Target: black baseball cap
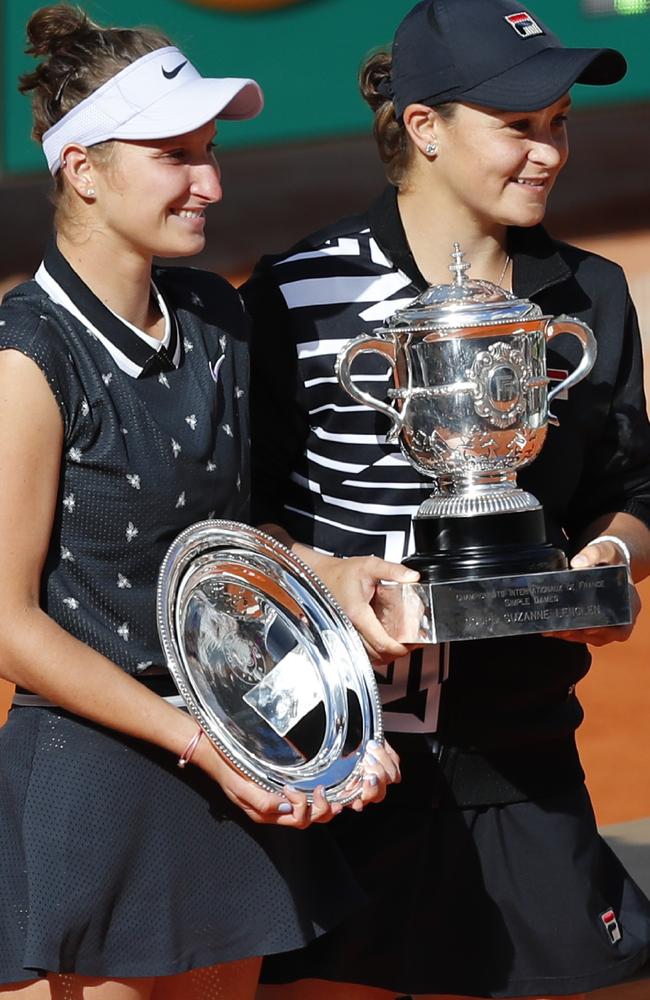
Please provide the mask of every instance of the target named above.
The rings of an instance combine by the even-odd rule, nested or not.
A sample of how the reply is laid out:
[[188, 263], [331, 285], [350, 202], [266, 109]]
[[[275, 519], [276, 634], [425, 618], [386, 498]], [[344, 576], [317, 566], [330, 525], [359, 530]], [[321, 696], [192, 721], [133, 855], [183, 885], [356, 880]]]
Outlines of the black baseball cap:
[[616, 83], [625, 75], [627, 65], [622, 53], [612, 49], [567, 48], [537, 17], [511, 0], [423, 0], [408, 13], [397, 29], [392, 49], [391, 94], [398, 119], [410, 103], [438, 104], [450, 101], [460, 101], [510, 111], [533, 111], [552, 105], [576, 82], [599, 85]]

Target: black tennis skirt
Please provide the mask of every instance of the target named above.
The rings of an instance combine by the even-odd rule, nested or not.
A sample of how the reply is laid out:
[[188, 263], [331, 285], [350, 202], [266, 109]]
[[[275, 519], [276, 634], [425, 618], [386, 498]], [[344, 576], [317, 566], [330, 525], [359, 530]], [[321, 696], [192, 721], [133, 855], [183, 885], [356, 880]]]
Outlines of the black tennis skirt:
[[326, 827], [298, 831], [254, 825], [199, 768], [178, 769], [170, 753], [99, 727], [56, 709], [14, 707], [0, 737], [0, 983], [24, 982], [51, 970], [106, 978], [165, 976], [224, 962], [301, 947], [342, 919], [362, 898]]
[[409, 780], [409, 761], [403, 760], [404, 785], [389, 790], [385, 803], [360, 815], [345, 812], [332, 828], [372, 902], [361, 912], [305, 949], [265, 960], [262, 981], [277, 984], [307, 978], [366, 984], [404, 994], [451, 994], [484, 997], [558, 996], [589, 991], [621, 981], [643, 965], [650, 955], [650, 904], [598, 833], [588, 795], [583, 783], [530, 801], [476, 808], [427, 805], [426, 769]]

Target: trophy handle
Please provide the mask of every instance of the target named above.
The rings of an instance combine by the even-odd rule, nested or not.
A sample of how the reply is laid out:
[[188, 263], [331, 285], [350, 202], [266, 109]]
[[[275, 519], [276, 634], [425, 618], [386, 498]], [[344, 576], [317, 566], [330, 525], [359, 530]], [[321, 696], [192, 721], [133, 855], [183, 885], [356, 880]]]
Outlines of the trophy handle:
[[395, 443], [404, 423], [401, 414], [392, 406], [372, 395], [357, 388], [352, 380], [351, 371], [352, 364], [358, 355], [367, 352], [380, 354], [389, 362], [394, 374], [396, 367], [396, 351], [395, 344], [379, 338], [371, 338], [363, 335], [348, 342], [338, 355], [336, 362], [336, 373], [341, 384], [352, 398], [382, 413], [391, 420], [392, 426], [387, 436], [387, 442]]
[[[562, 382], [551, 390], [548, 395], [548, 405], [561, 392], [569, 389], [581, 381], [592, 370], [597, 354], [597, 342], [591, 329], [577, 318], [562, 315], [549, 321], [544, 332], [547, 345], [555, 337], [561, 334], [570, 334], [579, 339], [583, 347], [583, 355], [578, 365]], [[559, 427], [559, 420], [549, 410], [548, 419], [549, 423]]]

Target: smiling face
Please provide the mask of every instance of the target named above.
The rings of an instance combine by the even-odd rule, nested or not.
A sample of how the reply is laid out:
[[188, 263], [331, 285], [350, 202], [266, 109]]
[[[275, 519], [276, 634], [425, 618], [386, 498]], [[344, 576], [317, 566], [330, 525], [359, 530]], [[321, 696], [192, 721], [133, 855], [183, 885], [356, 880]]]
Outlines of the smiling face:
[[451, 205], [481, 221], [487, 226], [531, 226], [540, 222], [545, 213], [548, 196], [568, 156], [566, 121], [571, 99], [567, 95], [551, 106], [535, 112], [503, 112], [459, 103], [451, 120], [446, 121], [433, 113], [431, 125], [439, 148], [435, 163], [435, 178], [441, 193]]
[[195, 131], [173, 138], [161, 140], [115, 141], [115, 154], [105, 166], [96, 165], [92, 173], [96, 196], [93, 207], [93, 227], [116, 253], [130, 253], [149, 260], [154, 255], [162, 258], [193, 255], [202, 250], [205, 243], [205, 209], [222, 198], [219, 168], [213, 152], [214, 123], [210, 122]]

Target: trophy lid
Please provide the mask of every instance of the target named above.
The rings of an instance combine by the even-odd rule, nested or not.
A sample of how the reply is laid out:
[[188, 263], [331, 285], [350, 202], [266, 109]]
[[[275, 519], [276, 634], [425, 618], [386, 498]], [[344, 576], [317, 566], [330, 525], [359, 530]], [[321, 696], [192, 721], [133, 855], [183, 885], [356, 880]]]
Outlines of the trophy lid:
[[496, 284], [482, 279], [472, 280], [465, 275], [472, 265], [464, 260], [464, 254], [459, 244], [454, 242], [454, 250], [451, 255], [453, 262], [448, 268], [455, 276], [453, 283], [430, 286], [406, 308], [398, 310], [384, 322], [384, 326], [389, 329], [434, 331], [439, 330], [457, 330], [462, 328], [509, 323], [540, 318], [542, 313], [538, 306], [526, 299], [520, 299]]

